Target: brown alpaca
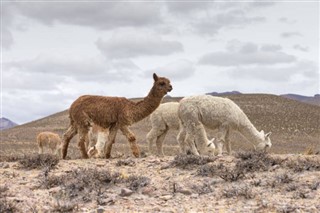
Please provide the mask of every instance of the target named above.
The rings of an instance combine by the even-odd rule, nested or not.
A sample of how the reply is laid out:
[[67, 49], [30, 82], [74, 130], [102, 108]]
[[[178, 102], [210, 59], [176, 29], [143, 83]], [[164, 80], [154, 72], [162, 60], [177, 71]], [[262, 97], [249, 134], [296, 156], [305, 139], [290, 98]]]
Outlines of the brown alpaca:
[[62, 144], [61, 139], [59, 135], [51, 132], [42, 132], [37, 135], [37, 141], [39, 152], [39, 154], [43, 154], [43, 148], [46, 147], [51, 149], [52, 154], [60, 155], [61, 149]]
[[154, 83], [149, 93], [142, 101], [136, 102], [131, 101], [123, 97], [118, 97], [96, 96], [87, 95], [79, 97], [76, 101], [74, 101], [69, 110], [70, 125], [63, 137], [62, 158], [65, 159], [70, 140], [77, 134], [79, 134], [78, 148], [79, 147], [83, 158], [88, 158], [85, 142], [88, 135], [89, 128], [94, 124], [106, 129], [109, 129], [108, 142], [106, 146], [106, 158], [110, 158], [112, 146], [115, 142], [117, 132], [119, 128], [129, 141], [132, 152], [135, 157], [139, 157], [140, 153], [139, 149], [136, 143], [135, 135], [127, 127], [141, 120], [149, 115], [159, 106], [162, 99], [166, 94], [172, 90], [172, 87], [169, 80], [163, 77], [159, 77], [153, 73]]

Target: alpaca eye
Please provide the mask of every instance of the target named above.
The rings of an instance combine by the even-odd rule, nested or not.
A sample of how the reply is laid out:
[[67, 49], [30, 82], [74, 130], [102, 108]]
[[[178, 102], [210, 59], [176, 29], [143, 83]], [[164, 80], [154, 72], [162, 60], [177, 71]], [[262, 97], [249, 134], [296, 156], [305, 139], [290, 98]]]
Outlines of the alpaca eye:
[[160, 86], [164, 86], [166, 84], [164, 82], [160, 82], [159, 84]]

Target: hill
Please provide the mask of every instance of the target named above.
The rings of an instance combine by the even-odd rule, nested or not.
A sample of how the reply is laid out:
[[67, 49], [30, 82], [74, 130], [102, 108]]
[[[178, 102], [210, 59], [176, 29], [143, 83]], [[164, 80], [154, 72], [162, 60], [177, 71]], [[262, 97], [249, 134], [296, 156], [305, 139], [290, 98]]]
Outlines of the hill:
[[[309, 155], [319, 150], [320, 126], [320, 107], [278, 96], [261, 94], [237, 94], [224, 96], [230, 98], [242, 108], [257, 129], [274, 132], [271, 137], [273, 145], [270, 154], [255, 152], [242, 152], [252, 148], [248, 142], [237, 133], [232, 133], [231, 137], [234, 154], [230, 156], [216, 157], [185, 155], [177, 155], [179, 149], [175, 138], [178, 131], [170, 131], [165, 140], [165, 158], [159, 158], [153, 155], [132, 158], [128, 143], [124, 137], [119, 133], [112, 151], [112, 159], [80, 159], [80, 153], [76, 145], [77, 136], [70, 144], [67, 160], [60, 160], [51, 155], [38, 155], [35, 140], [36, 134], [42, 131], [52, 131], [61, 134], [65, 131], [69, 123], [67, 110], [52, 115], [29, 123], [1, 131], [0, 150], [0, 212], [193, 212], [319, 212], [320, 186], [319, 178], [320, 172], [320, 155]], [[131, 126], [142, 151], [147, 151], [145, 137], [150, 128], [148, 118]], [[176, 101], [182, 99], [166, 97], [163, 102]], [[216, 131], [207, 131], [210, 138], [215, 135]], [[304, 153], [308, 155], [295, 154]]]
[[1, 119], [0, 117], [0, 130], [8, 129], [18, 125], [19, 124], [17, 124], [6, 118], [2, 117]]
[[[272, 135], [271, 137], [273, 145], [271, 152], [276, 153], [303, 153], [307, 148], [312, 148], [316, 150], [320, 150], [320, 107], [274, 95], [260, 94], [237, 94], [224, 96], [229, 98], [240, 106], [258, 130], [271, 131]], [[12, 153], [12, 152], [22, 154], [26, 152], [36, 152], [35, 136], [42, 131], [52, 131], [62, 135], [69, 123], [67, 112], [66, 110], [41, 119], [3, 131], [0, 144], [3, 148], [0, 152], [1, 155]], [[147, 118], [131, 126], [131, 128], [136, 135], [138, 142], [144, 152], [147, 146], [145, 137], [151, 127]], [[170, 131], [166, 138], [164, 150], [166, 155], [174, 155], [179, 151], [176, 140], [177, 131]], [[232, 133], [231, 138], [234, 151], [250, 149], [251, 145], [242, 136], [237, 133]], [[121, 133], [118, 133], [114, 150], [115, 153], [119, 152], [130, 155], [130, 151], [128, 143]], [[76, 142], [71, 142], [71, 147], [68, 155], [74, 158], [79, 158], [79, 152], [76, 146]], [[176, 98], [166, 97], [163, 102], [172, 101], [177, 101], [182, 98]], [[208, 131], [208, 137], [214, 137], [216, 133], [215, 131]]]
[[229, 91], [231, 92], [227, 91], [227, 92], [223, 92], [219, 93], [220, 92], [214, 92], [206, 93], [207, 95], [220, 96], [232, 95], [243, 94], [238, 91]]
[[284, 95], [280, 95], [280, 96], [291, 99], [307, 103], [316, 105], [320, 106], [320, 94], [317, 94], [313, 96], [305, 96], [294, 94], [282, 94]]

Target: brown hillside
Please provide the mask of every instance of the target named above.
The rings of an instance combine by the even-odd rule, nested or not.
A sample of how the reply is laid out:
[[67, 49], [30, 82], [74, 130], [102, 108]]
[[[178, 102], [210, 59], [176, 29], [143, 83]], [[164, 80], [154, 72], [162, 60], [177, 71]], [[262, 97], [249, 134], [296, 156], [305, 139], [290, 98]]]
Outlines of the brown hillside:
[[[226, 96], [238, 104], [248, 116], [258, 130], [262, 129], [266, 132], [270, 131], [273, 133], [271, 137], [273, 145], [271, 152], [276, 153], [301, 153], [310, 148], [316, 151], [320, 151], [320, 107], [304, 103], [274, 95], [258, 94], [239, 94]], [[10, 155], [13, 153], [23, 154], [27, 152], [36, 152], [35, 135], [42, 131], [52, 131], [62, 135], [69, 123], [67, 110], [66, 110], [47, 117], [22, 125], [1, 132], [1, 139], [0, 144], [1, 148], [0, 155]], [[137, 137], [139, 145], [141, 146], [142, 150], [146, 150], [146, 142], [145, 137], [150, 129], [148, 117], [140, 122], [135, 124], [131, 127]], [[175, 138], [178, 131], [170, 131], [165, 140], [165, 154], [170, 155], [175, 155], [178, 151], [178, 147]], [[126, 154], [130, 154], [129, 147], [125, 138], [119, 132], [113, 152], [115, 154], [119, 152]], [[233, 150], [238, 151], [242, 149], [248, 149], [252, 146], [243, 138], [236, 133], [232, 134]], [[75, 148], [77, 143], [73, 141], [68, 156], [75, 158], [79, 157], [80, 152]], [[163, 102], [172, 101], [177, 101], [181, 98], [165, 98]], [[209, 130], [208, 137], [214, 137], [215, 132]]]

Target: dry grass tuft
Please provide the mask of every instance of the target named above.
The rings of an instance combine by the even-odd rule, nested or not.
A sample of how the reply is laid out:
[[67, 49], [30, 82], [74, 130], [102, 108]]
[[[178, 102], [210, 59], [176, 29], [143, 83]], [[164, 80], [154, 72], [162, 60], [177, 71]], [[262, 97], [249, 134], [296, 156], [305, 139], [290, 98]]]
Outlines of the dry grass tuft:
[[73, 211], [77, 210], [77, 206], [78, 207], [76, 203], [74, 202], [66, 201], [62, 201], [58, 199], [56, 199], [56, 201], [52, 206], [52, 208], [50, 212], [63, 212], [61, 213], [68, 212], [75, 212]]
[[192, 190], [196, 192], [197, 194], [201, 195], [210, 193], [214, 192], [214, 188], [213, 183], [203, 182], [202, 184], [198, 185], [194, 185], [192, 186]]
[[10, 213], [17, 212], [17, 210], [15, 206], [11, 201], [7, 200], [7, 196], [6, 192], [7, 192], [9, 188], [6, 186], [1, 185], [0, 188], [0, 212]]
[[125, 181], [130, 189], [136, 191], [140, 188], [149, 185], [150, 181], [150, 179], [146, 177], [142, 176], [138, 176], [132, 175], [133, 176], [129, 176], [129, 178], [125, 179]]
[[0, 162], [15, 162], [22, 159], [22, 158], [21, 156], [11, 155], [1, 155], [0, 158]]
[[238, 197], [243, 197], [247, 199], [253, 199], [255, 196], [253, 192], [252, 191], [251, 187], [247, 185], [234, 185], [229, 188], [225, 189], [223, 192], [223, 196], [227, 198]]
[[19, 160], [20, 167], [24, 169], [45, 169], [45, 168], [49, 170], [53, 169], [59, 162], [59, 158], [58, 157], [53, 155], [45, 154], [37, 155], [39, 154], [35, 154], [33, 155], [28, 155], [23, 158]]
[[249, 151], [247, 152], [241, 152], [237, 153], [236, 158], [240, 159], [241, 160], [237, 162], [236, 166], [236, 170], [242, 171], [243, 173], [261, 171], [265, 171], [269, 170], [272, 166], [276, 165], [280, 165], [284, 161], [280, 159], [273, 158], [265, 152]]
[[208, 163], [213, 162], [218, 158], [214, 157], [204, 156], [188, 155], [177, 155], [171, 163], [171, 166], [174, 167], [178, 167], [183, 169], [187, 169], [194, 165], [203, 165]]
[[43, 187], [48, 189], [54, 187], [61, 187], [61, 192], [60, 196], [68, 199], [63, 200], [78, 200], [82, 201], [87, 202], [91, 201], [103, 196], [103, 194], [107, 189], [113, 185], [118, 184], [124, 183], [129, 189], [136, 191], [140, 188], [149, 185], [150, 179], [146, 177], [140, 176], [124, 176], [119, 173], [112, 173], [107, 170], [91, 169], [86, 169], [82, 168], [73, 170], [67, 174], [61, 176], [49, 175], [48, 173], [44, 172], [40, 178], [40, 183], [39, 187]]
[[123, 166], [135, 166], [136, 162], [131, 159], [126, 159], [122, 160], [118, 160], [116, 164], [116, 166], [120, 166], [118, 167]]
[[291, 169], [295, 172], [310, 171], [320, 171], [320, 161], [315, 159], [299, 159], [297, 160], [292, 160], [285, 163], [285, 166], [290, 169]]

